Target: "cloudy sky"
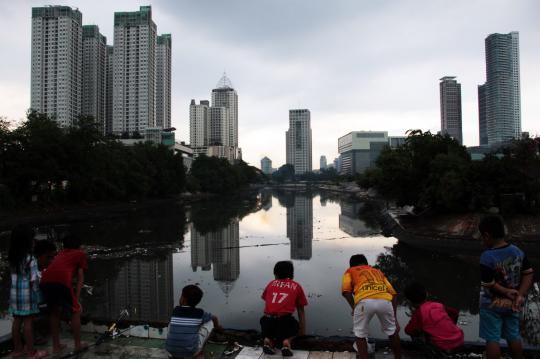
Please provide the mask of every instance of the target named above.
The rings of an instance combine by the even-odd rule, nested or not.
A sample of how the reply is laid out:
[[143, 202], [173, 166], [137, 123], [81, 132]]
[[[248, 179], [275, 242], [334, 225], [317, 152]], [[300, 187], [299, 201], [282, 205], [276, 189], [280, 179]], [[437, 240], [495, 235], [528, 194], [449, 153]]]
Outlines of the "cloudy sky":
[[[275, 168], [285, 162], [285, 132], [288, 126], [288, 109], [307, 108], [311, 111], [313, 138], [313, 168], [319, 168], [319, 156], [325, 154], [331, 161], [337, 154], [337, 138], [353, 130], [386, 130], [391, 135], [403, 135], [407, 129], [440, 130], [438, 78], [454, 74], [462, 85], [464, 142], [468, 145], [478, 145], [477, 85], [485, 82], [484, 39], [490, 33], [520, 31], [522, 129], [540, 135], [540, 0], [381, 1], [361, 0], [162, 0], [150, 2], [159, 33], [171, 33], [173, 40], [172, 119], [179, 139], [189, 141], [189, 99], [209, 99], [211, 91], [225, 70], [239, 94], [239, 140], [246, 161], [254, 165], [265, 155], [272, 159]], [[30, 51], [31, 7], [52, 4], [47, 2], [2, 0], [0, 43], [3, 53], [0, 57], [0, 115], [16, 120], [22, 118], [30, 102]], [[63, 4], [79, 8], [83, 15], [83, 24], [97, 24], [112, 45], [114, 11], [133, 11], [149, 3], [123, 0], [55, 0], [53, 4]]]

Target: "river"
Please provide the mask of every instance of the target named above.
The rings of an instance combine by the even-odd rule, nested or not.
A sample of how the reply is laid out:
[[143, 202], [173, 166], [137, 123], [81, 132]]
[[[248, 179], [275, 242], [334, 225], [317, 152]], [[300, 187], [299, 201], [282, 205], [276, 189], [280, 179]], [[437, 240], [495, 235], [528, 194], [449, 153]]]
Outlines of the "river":
[[[172, 309], [178, 302], [182, 287], [188, 284], [198, 284], [205, 292], [200, 306], [219, 317], [224, 327], [238, 329], [259, 329], [258, 322], [263, 310], [262, 290], [273, 277], [273, 265], [280, 260], [292, 260], [295, 267], [295, 278], [303, 287], [309, 303], [306, 309], [307, 334], [351, 336], [352, 320], [347, 304], [340, 294], [341, 279], [351, 255], [363, 252], [371, 265], [377, 265], [388, 277], [400, 295], [408, 281], [418, 280], [427, 287], [431, 297], [460, 310], [459, 322], [468, 341], [478, 341], [478, 302], [479, 280], [478, 258], [440, 256], [398, 244], [395, 238], [381, 236], [379, 227], [370, 214], [368, 205], [324, 193], [307, 193], [276, 191], [265, 191], [250, 197], [196, 202], [189, 206], [158, 207], [124, 217], [89, 223], [79, 223], [72, 229], [80, 234], [91, 256], [86, 281], [93, 289], [85, 293], [82, 302], [85, 314], [101, 319], [114, 319], [123, 308], [129, 309], [133, 321], [168, 323]], [[398, 318], [402, 328], [407, 324], [410, 312], [401, 294]], [[375, 317], [370, 328], [371, 337], [384, 338]], [[51, 228], [40, 228], [42, 233], [51, 233]], [[61, 227], [55, 227], [55, 232], [62, 232]]]

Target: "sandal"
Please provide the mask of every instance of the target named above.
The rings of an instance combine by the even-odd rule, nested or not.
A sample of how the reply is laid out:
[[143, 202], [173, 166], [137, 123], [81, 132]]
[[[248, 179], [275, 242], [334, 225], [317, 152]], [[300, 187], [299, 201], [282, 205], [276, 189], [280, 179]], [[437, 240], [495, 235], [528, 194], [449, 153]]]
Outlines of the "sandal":
[[290, 348], [286, 347], [283, 347], [281, 350], [282, 356], [285, 357], [292, 357], [293, 355], [293, 353]]
[[263, 348], [263, 350], [264, 354], [269, 355], [273, 355], [275, 354], [275, 350], [268, 345], [264, 345]]

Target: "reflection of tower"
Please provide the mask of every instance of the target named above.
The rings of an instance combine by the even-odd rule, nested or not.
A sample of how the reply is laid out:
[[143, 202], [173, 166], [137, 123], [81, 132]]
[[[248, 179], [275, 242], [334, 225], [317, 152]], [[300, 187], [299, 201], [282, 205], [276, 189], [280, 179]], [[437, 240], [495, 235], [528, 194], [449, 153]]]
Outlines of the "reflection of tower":
[[373, 233], [366, 225], [364, 221], [359, 218], [359, 213], [363, 203], [356, 203], [340, 201], [340, 205], [341, 209], [341, 213], [339, 216], [339, 228], [344, 232], [348, 234], [353, 237], [357, 237], [368, 234]]
[[307, 260], [311, 259], [312, 255], [313, 223], [313, 201], [311, 197], [301, 196], [296, 196], [294, 199], [294, 207], [287, 207], [287, 236], [291, 242], [291, 259], [303, 260]]
[[218, 281], [221, 289], [227, 296], [232, 289], [234, 282], [238, 279], [240, 272], [239, 233], [239, 223], [238, 219], [233, 219], [229, 225], [219, 230], [201, 234], [193, 225], [191, 231], [191, 239], [192, 243], [191, 262], [193, 270], [196, 271], [199, 266], [204, 270], [209, 270], [212, 263], [214, 280]]
[[272, 207], [272, 193], [267, 191], [263, 191], [262, 193], [261, 191], [261, 202], [262, 208], [266, 211], [270, 210]]
[[173, 276], [172, 253], [170, 253], [164, 258], [144, 259], [136, 258], [130, 259], [121, 267], [116, 278], [106, 283], [106, 297], [108, 301], [106, 313], [109, 318], [116, 317], [121, 310], [127, 308], [130, 312], [130, 320], [153, 321], [160, 321], [165, 322], [169, 321], [172, 309], [175, 305], [173, 287]]

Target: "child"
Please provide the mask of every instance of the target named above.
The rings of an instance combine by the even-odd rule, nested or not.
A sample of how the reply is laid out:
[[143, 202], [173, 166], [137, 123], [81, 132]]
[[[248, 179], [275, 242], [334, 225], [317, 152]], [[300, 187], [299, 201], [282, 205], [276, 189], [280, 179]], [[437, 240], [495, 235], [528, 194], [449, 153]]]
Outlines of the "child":
[[203, 292], [198, 286], [192, 285], [187, 285], [182, 290], [179, 306], [175, 307], [170, 321], [168, 333], [166, 341], [166, 350], [175, 358], [195, 357], [200, 359], [204, 359], [203, 348], [213, 329], [222, 330], [217, 317], [210, 314], [199, 308], [196, 308], [203, 296]]
[[[287, 357], [292, 356], [291, 346], [291, 342], [294, 337], [298, 335], [304, 335], [305, 331], [305, 315], [304, 308], [308, 303], [301, 285], [293, 280], [294, 276], [294, 270], [293, 263], [289, 261], [281, 261], [276, 263], [273, 271], [275, 278], [266, 287], [261, 297], [265, 302], [264, 316], [260, 320], [262, 335], [264, 339], [264, 344], [263, 349], [264, 353], [270, 355], [275, 354], [274, 345], [281, 345], [281, 352], [282, 356]], [[292, 316], [296, 308], [298, 314], [299, 322]]]
[[[46, 240], [38, 240], [34, 242], [34, 257], [36, 258], [38, 269], [38, 276], [41, 281], [41, 272], [47, 268], [50, 263], [57, 253], [56, 245], [52, 241]], [[43, 300], [42, 295], [39, 295], [39, 305], [40, 315], [34, 316], [35, 339], [34, 343], [37, 345], [45, 345], [48, 341], [46, 338], [49, 332], [49, 323], [47, 314], [47, 307]]]
[[366, 257], [361, 254], [356, 254], [351, 257], [349, 262], [350, 268], [344, 273], [342, 283], [342, 294], [347, 301], [353, 311], [353, 325], [354, 333], [356, 337], [355, 348], [358, 352], [360, 359], [368, 359], [368, 354], [367, 343], [369, 323], [373, 315], [377, 315], [384, 333], [389, 336], [390, 342], [395, 358], [401, 358], [401, 351], [399, 335], [399, 326], [395, 315], [397, 304], [395, 297], [396, 293], [392, 286], [388, 281], [382, 272], [369, 266]]
[[[12, 357], [22, 357], [26, 355], [28, 358], [37, 359], [45, 357], [49, 354], [45, 351], [37, 351], [34, 349], [33, 326], [33, 316], [40, 312], [38, 307], [39, 295], [39, 283], [37, 263], [35, 259], [32, 255], [32, 251], [34, 232], [31, 227], [23, 226], [16, 226], [11, 233], [11, 239], [8, 257], [11, 273], [11, 280], [10, 303], [9, 311], [13, 315], [12, 334], [14, 346]], [[25, 343], [25, 347], [23, 347], [21, 335], [21, 324], [23, 327]]]
[[57, 249], [54, 243], [48, 240], [39, 240], [35, 241], [34, 248], [34, 255], [37, 261], [38, 266], [38, 270], [41, 272], [47, 268], [57, 254]]
[[[63, 239], [63, 248], [42, 273], [41, 286], [42, 292], [50, 314], [51, 335], [53, 340], [53, 355], [58, 355], [63, 347], [60, 343], [60, 320], [63, 314], [71, 318], [71, 327], [74, 340], [74, 347], [76, 353], [85, 350], [88, 345], [81, 343], [81, 326], [80, 319], [81, 315], [80, 294], [84, 281], [84, 271], [87, 270], [87, 259], [86, 255], [80, 248], [80, 242], [78, 237], [72, 234], [68, 234]], [[76, 291], [73, 290], [73, 278], [76, 274]]]
[[426, 290], [422, 284], [415, 282], [407, 286], [405, 290], [405, 296], [415, 309], [409, 322], [405, 328], [405, 332], [414, 339], [426, 335], [426, 339], [436, 347], [444, 352], [452, 351], [463, 344], [464, 338], [463, 332], [456, 324], [459, 313], [456, 309], [443, 305], [443, 304], [426, 300]]
[[507, 342], [512, 358], [523, 358], [519, 326], [519, 312], [529, 289], [533, 282], [533, 270], [523, 251], [505, 241], [505, 227], [501, 217], [491, 215], [483, 218], [479, 224], [480, 237], [483, 244], [487, 249], [482, 254], [480, 258], [481, 279], [480, 302], [480, 337], [486, 341], [487, 359], [500, 358], [500, 349], [499, 342], [502, 336]]

